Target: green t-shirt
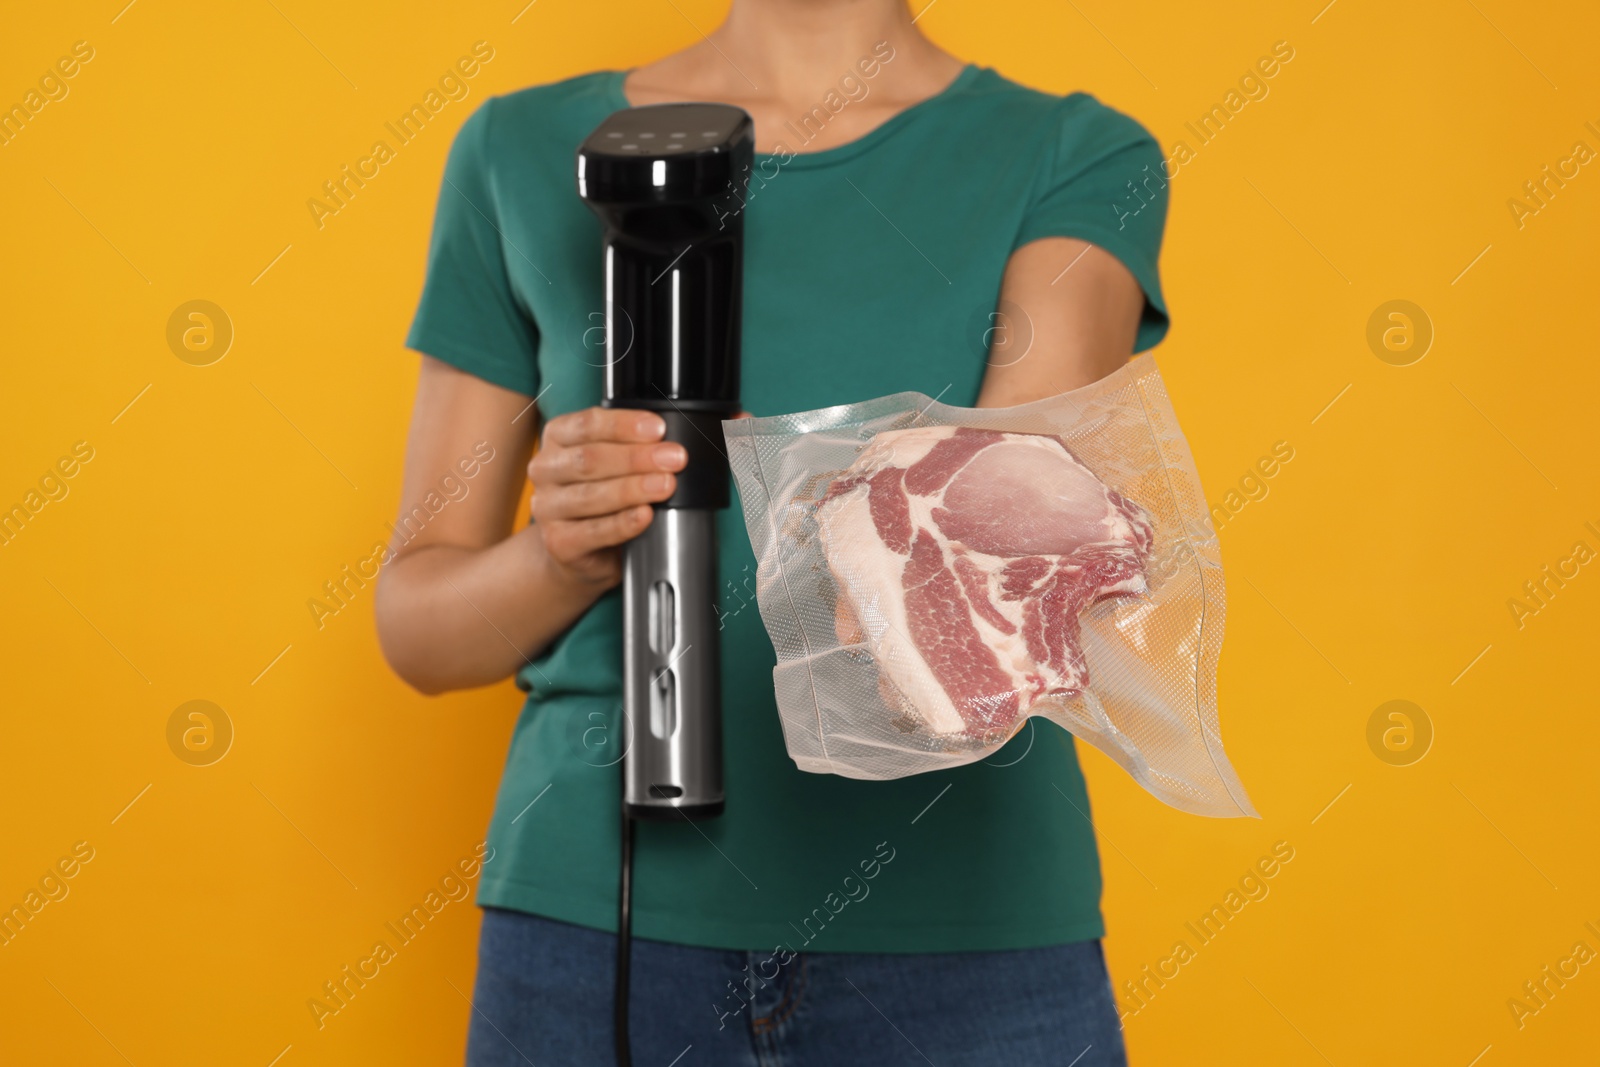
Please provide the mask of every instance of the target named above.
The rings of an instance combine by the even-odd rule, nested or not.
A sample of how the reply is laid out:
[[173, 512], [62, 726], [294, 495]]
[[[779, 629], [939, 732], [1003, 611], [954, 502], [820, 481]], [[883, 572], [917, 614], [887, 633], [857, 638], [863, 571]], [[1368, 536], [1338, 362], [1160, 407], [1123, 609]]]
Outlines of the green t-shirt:
[[[988, 68], [969, 65], [948, 88], [847, 145], [809, 154], [790, 130], [782, 154], [758, 155], [744, 213], [743, 406], [755, 415], [791, 413], [911, 390], [969, 407], [980, 390], [1004, 267], [1013, 249], [1044, 236], [1077, 236], [1115, 253], [1141, 283], [1147, 302], [1136, 348], [1152, 347], [1168, 328], [1156, 267], [1167, 200], [1158, 145], [1137, 122], [1082, 93], [1060, 98], [1016, 85]], [[786, 756], [773, 694], [774, 652], [755, 605], [755, 561], [738, 504], [719, 514], [726, 813], [714, 821], [638, 825], [633, 929], [640, 938], [745, 950], [928, 952], [1030, 947], [1102, 936], [1100, 871], [1088, 802], [1071, 735], [1048, 722], [1029, 727], [990, 760], [953, 770], [876, 783], [800, 772]], [[490, 99], [465, 122], [448, 157], [419, 309], [407, 345], [537, 401], [546, 418], [601, 400], [603, 283], [599, 223], [576, 194], [575, 148], [608, 113], [626, 107], [621, 71], [605, 71]], [[529, 696], [515, 729], [489, 837], [497, 860], [484, 871], [478, 902], [613, 931], [618, 878], [621, 717], [620, 595], [613, 591], [517, 676]]]

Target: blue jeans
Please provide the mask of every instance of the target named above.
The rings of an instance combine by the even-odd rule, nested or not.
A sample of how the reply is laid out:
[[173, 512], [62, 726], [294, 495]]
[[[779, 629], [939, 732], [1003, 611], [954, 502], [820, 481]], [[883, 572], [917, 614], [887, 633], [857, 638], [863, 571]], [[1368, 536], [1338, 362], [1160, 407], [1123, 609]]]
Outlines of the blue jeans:
[[[635, 940], [632, 961], [631, 1038], [636, 1067], [928, 1067], [1055, 1065], [1062, 1067], [1126, 1067], [1121, 1031], [1100, 943], [1096, 940], [1036, 949], [948, 954], [787, 953], [732, 951]], [[615, 953], [614, 935], [523, 913], [485, 908], [467, 1054], [467, 1067], [613, 1067], [612, 1012]]]

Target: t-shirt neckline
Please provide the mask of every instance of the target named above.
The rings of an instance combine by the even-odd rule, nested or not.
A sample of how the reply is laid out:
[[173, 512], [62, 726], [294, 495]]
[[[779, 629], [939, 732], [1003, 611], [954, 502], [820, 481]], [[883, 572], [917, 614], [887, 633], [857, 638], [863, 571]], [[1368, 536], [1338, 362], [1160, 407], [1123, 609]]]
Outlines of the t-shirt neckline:
[[[820, 167], [848, 159], [868, 150], [890, 136], [913, 119], [916, 115], [965, 89], [985, 69], [975, 63], [967, 63], [954, 79], [940, 91], [902, 110], [862, 136], [844, 144], [814, 152], [790, 152], [782, 164], [786, 169]], [[624, 89], [625, 78], [634, 68], [607, 71], [606, 89], [611, 103], [619, 109], [635, 106], [627, 99]], [[756, 160], [784, 160], [782, 153], [757, 152]]]

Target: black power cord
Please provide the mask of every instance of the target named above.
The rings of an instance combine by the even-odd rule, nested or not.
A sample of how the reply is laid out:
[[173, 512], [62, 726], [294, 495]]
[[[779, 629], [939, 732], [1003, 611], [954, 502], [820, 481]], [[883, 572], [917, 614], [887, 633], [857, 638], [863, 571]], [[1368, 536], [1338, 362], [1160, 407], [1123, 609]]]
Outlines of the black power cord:
[[629, 1033], [629, 1013], [630, 991], [632, 877], [635, 822], [628, 816], [625, 798], [622, 803], [621, 849], [617, 941], [616, 976], [614, 998], [614, 1038], [617, 1067], [632, 1067]]

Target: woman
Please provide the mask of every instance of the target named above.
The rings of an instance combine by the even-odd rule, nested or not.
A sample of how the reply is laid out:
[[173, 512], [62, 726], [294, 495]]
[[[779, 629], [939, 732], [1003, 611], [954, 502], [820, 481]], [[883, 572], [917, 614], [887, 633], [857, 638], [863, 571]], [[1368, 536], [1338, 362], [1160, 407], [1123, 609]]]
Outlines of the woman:
[[[604, 307], [598, 224], [575, 194], [574, 149], [607, 114], [622, 107], [691, 100], [737, 104], [755, 118], [758, 162], [745, 209], [744, 404], [752, 414], [780, 414], [913, 389], [955, 405], [1002, 406], [1034, 401], [1096, 380], [1160, 339], [1168, 325], [1155, 266], [1166, 209], [1159, 148], [1137, 123], [1084, 95], [1050, 97], [953, 58], [920, 35], [903, 0], [734, 0], [726, 22], [701, 43], [640, 69], [592, 74], [491, 99], [465, 122], [447, 163], [422, 301], [407, 343], [424, 355], [406, 462], [402, 517], [463, 457], [479, 457], [472, 492], [404, 531], [379, 589], [378, 618], [385, 655], [404, 680], [427, 694], [488, 684], [513, 674], [530, 696], [512, 738], [478, 899], [485, 909], [468, 1063], [609, 1064], [619, 838], [620, 646], [618, 546], [642, 531], [685, 460], [649, 413], [603, 409], [596, 331]], [[753, 604], [754, 560], [737, 506], [719, 517], [727, 811], [715, 821], [639, 825], [634, 876], [632, 1043], [638, 1064], [698, 1064], [1123, 1064], [1124, 1048], [1100, 945], [1100, 873], [1087, 799], [1070, 734], [1029, 728], [986, 764], [882, 783], [800, 773], [786, 757], [772, 693], [773, 651]], [[512, 533], [528, 457], [532, 523]]]

